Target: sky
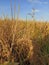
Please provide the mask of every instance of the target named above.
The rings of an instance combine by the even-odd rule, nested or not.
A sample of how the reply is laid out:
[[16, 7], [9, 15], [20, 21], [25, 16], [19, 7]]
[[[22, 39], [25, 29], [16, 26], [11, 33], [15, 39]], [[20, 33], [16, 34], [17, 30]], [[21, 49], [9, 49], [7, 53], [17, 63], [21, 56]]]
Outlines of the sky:
[[[49, 21], [49, 0], [12, 0], [12, 7], [13, 11], [12, 9], [13, 13], [14, 16], [14, 3], [16, 3], [16, 11], [15, 9], [16, 13], [15, 14], [17, 18], [18, 9], [18, 5], [20, 5], [19, 18], [22, 19], [26, 19], [26, 15], [27, 17], [27, 19], [32, 19], [31, 15], [28, 15], [28, 13], [32, 13], [34, 8], [35, 10], [35, 19], [38, 20], [42, 20]], [[2, 17], [7, 16], [10, 18], [11, 18], [11, 11], [10, 4], [10, 0], [0, 0], [0, 17], [4, 18]]]

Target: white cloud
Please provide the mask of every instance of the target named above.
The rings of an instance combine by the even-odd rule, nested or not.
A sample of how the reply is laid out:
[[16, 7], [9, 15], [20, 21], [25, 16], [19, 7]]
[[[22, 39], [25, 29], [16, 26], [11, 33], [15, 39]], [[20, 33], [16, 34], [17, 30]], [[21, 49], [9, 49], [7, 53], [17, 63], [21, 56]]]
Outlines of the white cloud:
[[41, 11], [36, 9], [35, 12], [39, 12]]
[[48, 2], [46, 1], [42, 2], [41, 0], [27, 0], [32, 3], [43, 4], [48, 4]]
[[48, 2], [43, 2], [44, 4], [48, 4]]

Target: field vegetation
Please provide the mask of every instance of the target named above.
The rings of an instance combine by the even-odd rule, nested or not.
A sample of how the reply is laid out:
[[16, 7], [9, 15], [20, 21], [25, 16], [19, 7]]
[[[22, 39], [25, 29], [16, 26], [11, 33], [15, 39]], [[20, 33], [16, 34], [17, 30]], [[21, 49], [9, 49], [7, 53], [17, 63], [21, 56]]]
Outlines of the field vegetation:
[[0, 19], [0, 65], [49, 65], [49, 23], [47, 22], [43, 22], [29, 21], [18, 20], [14, 20], [4, 19], [5, 20]]

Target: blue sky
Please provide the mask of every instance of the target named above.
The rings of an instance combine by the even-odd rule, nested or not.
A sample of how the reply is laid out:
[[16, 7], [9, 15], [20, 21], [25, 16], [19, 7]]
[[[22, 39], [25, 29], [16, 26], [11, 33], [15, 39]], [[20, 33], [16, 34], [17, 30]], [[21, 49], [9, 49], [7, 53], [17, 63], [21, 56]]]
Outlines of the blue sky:
[[[41, 18], [44, 20], [49, 20], [49, 0], [16, 0], [16, 16], [18, 11], [18, 6], [20, 3], [20, 16], [18, 16], [22, 19], [26, 19], [26, 15], [29, 13], [32, 13], [32, 8], [35, 8], [35, 19], [40, 20], [41, 20]], [[10, 2], [10, 0], [0, 0], [0, 17], [3, 17], [4, 14], [5, 16], [8, 15], [8, 17], [11, 17]], [[12, 0], [13, 12], [14, 15], [14, 2], [15, 0]], [[28, 16], [28, 19], [32, 19], [31, 16]]]

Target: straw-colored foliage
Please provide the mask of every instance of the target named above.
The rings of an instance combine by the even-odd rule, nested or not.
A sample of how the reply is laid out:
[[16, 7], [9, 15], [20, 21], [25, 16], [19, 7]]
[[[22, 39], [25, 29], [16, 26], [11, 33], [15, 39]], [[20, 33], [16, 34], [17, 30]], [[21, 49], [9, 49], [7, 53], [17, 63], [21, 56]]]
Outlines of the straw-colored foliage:
[[[15, 20], [11, 21], [13, 20], [8, 20], [4, 19], [6, 20], [0, 20], [0, 64], [7, 65], [13, 65], [11, 64], [15, 65], [15, 64], [12, 63], [16, 63], [16, 65], [44, 65], [49, 65], [49, 23], [47, 22], [33, 22], [35, 21], [31, 22], [27, 22], [27, 26], [25, 21], [17, 21], [18, 20], [14, 21]], [[13, 38], [13, 33], [15, 35], [14, 37], [14, 41]], [[15, 25], [16, 25], [16, 29], [15, 29]], [[15, 23], [17, 22], [17, 24]], [[14, 32], [14, 28], [15, 30]], [[13, 46], [12, 44], [13, 42]]]

